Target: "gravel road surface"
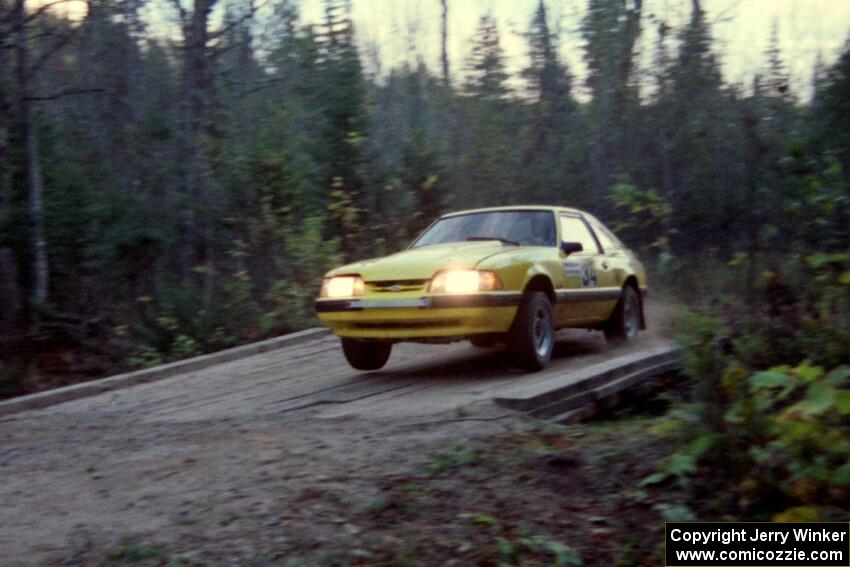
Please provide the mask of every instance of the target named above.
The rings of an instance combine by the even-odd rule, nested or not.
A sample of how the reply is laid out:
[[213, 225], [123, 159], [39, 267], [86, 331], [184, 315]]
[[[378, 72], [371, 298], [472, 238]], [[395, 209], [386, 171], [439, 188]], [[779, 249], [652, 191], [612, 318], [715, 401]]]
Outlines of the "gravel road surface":
[[[489, 400], [520, 382], [531, 384], [612, 357], [600, 333], [560, 332], [553, 363], [545, 371], [529, 375], [512, 367], [503, 349], [479, 349], [468, 345], [397, 345], [387, 366], [381, 372], [363, 373], [351, 369], [344, 361], [337, 338], [330, 337], [228, 363], [204, 370], [0, 419], [0, 563], [6, 565], [85, 565], [102, 563], [102, 552], [129, 538], [179, 547], [184, 556], [208, 563], [242, 562], [260, 547], [319, 546], [339, 535], [339, 519], [304, 505], [304, 493], [314, 487], [344, 486], [351, 506], [368, 502], [377, 476], [396, 470], [417, 470], [439, 447], [505, 425], [497, 419], [506, 411], [495, 407]], [[667, 343], [657, 331], [642, 338], [632, 350], [660, 346]]]

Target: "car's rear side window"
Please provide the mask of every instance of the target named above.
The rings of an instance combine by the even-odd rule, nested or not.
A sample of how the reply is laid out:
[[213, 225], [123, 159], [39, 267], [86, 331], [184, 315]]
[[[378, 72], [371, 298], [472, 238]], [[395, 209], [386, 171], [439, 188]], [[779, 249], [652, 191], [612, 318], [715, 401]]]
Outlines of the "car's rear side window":
[[621, 241], [609, 230], [604, 225], [597, 221], [591, 221], [591, 225], [604, 250], [613, 249], [618, 249], [624, 247]]

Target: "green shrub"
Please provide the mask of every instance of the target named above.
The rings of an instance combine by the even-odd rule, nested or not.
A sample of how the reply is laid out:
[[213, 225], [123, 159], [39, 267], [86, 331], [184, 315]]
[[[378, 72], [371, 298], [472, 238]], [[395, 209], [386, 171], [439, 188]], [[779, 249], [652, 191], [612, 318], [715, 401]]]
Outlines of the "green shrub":
[[137, 351], [128, 361], [135, 366], [149, 366], [199, 355], [232, 346], [241, 340], [252, 338], [251, 333], [256, 332], [259, 310], [250, 298], [250, 282], [243, 272], [227, 280], [220, 285], [214, 301], [205, 304], [202, 291], [189, 287], [168, 286], [155, 298], [151, 298], [145, 308], [145, 318], [130, 328], [130, 336], [139, 346]]
[[283, 248], [280, 271], [284, 275], [273, 283], [269, 292], [269, 299], [274, 308], [265, 315], [264, 325], [268, 327], [277, 327], [287, 331], [300, 329], [317, 324], [314, 312], [314, 301], [320, 285], [322, 276], [331, 268], [342, 262], [339, 252], [340, 242], [338, 238], [326, 239], [322, 236], [325, 226], [319, 217], [309, 217], [298, 223], [281, 229], [282, 238], [285, 244]]
[[672, 482], [691, 491], [692, 497], [714, 513], [736, 513], [740, 517], [785, 519], [838, 518], [850, 499], [850, 366], [850, 326], [848, 322], [847, 285], [842, 279], [846, 259], [833, 254], [828, 262], [812, 261], [811, 255], [803, 259], [811, 268], [812, 283], [804, 288], [789, 285], [780, 274], [766, 274], [758, 303], [725, 298], [720, 309], [688, 312], [677, 325], [683, 350], [682, 371], [690, 380], [689, 398], [678, 404], [654, 431], [674, 439], [677, 449], [657, 464], [657, 472], [644, 479], [644, 485]]

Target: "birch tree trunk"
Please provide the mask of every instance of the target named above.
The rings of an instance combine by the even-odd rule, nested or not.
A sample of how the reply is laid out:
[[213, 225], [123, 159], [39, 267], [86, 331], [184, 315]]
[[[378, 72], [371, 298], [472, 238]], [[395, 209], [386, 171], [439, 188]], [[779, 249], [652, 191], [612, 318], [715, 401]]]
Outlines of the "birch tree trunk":
[[16, 0], [15, 6], [17, 69], [17, 75], [19, 90], [19, 111], [27, 168], [28, 198], [31, 232], [30, 236], [32, 252], [31, 268], [32, 278], [31, 300], [34, 305], [45, 304], [48, 300], [49, 278], [49, 268], [44, 227], [43, 192], [44, 186], [40, 160], [37, 133], [35, 128], [30, 89], [31, 75], [29, 67], [29, 47], [28, 43], [25, 7], [25, 0]]
[[[10, 108], [9, 100], [6, 90], [7, 66], [6, 50], [0, 45], [0, 236], [5, 233], [11, 209], [11, 189], [8, 162], [8, 143]], [[14, 256], [10, 248], [0, 239], [0, 302], [0, 331], [10, 333], [16, 321], [20, 305], [17, 281], [17, 269]]]

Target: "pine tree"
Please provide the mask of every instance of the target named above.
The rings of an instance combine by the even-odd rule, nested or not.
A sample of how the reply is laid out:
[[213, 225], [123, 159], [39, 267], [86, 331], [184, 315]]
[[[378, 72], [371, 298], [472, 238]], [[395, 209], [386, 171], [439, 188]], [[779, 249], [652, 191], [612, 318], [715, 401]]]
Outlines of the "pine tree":
[[[753, 93], [753, 97], [761, 109], [761, 118], [760, 135], [769, 148], [767, 159], [775, 165], [770, 185], [778, 186], [779, 178], [778, 164], [785, 154], [788, 142], [795, 129], [795, 97], [790, 88], [790, 78], [780, 50], [778, 24], [774, 20], [768, 47], [765, 53], [766, 69], [760, 91]], [[773, 213], [779, 213], [778, 209]]]
[[448, 51], [447, 47], [448, 39], [448, 5], [447, 0], [441, 0], [441, 64], [443, 83], [444, 87], [448, 88], [450, 85], [450, 77]]
[[665, 21], [657, 22], [658, 36], [655, 52], [654, 69], [654, 81], [655, 91], [652, 104], [648, 106], [649, 119], [655, 126], [655, 154], [657, 158], [654, 177], [659, 180], [659, 187], [664, 198], [669, 200], [674, 194], [673, 183], [672, 157], [673, 139], [678, 126], [673, 121], [668, 105], [672, 100], [673, 81], [672, 76], [672, 58], [669, 42], [671, 34], [671, 29]]
[[739, 137], [741, 133], [730, 126], [738, 122], [733, 101], [724, 91], [719, 61], [714, 52], [710, 25], [699, 0], [692, 0], [691, 18], [679, 33], [680, 47], [671, 71], [672, 84], [670, 100], [664, 103], [671, 114], [671, 120], [675, 127], [671, 141], [671, 163], [672, 175], [670, 200], [678, 223], [690, 235], [686, 245], [692, 245], [695, 241], [709, 238], [718, 231], [728, 231], [728, 225], [737, 213], [738, 207], [743, 206], [741, 195], [734, 191], [743, 184], [742, 163], [734, 158], [743, 143]]
[[545, 2], [541, 0], [532, 18], [529, 31], [526, 35], [529, 45], [530, 65], [521, 73], [527, 82], [529, 93], [533, 99], [530, 122], [526, 135], [522, 170], [527, 173], [524, 177], [531, 199], [540, 202], [561, 202], [568, 200], [574, 203], [580, 198], [575, 192], [581, 181], [578, 173], [581, 161], [579, 147], [575, 142], [579, 135], [575, 101], [571, 93], [571, 75], [559, 55], [559, 37], [550, 27]]
[[634, 119], [638, 109], [638, 91], [634, 75], [636, 42], [641, 32], [642, 0], [627, 2], [620, 0], [590, 0], [585, 18], [582, 23], [582, 33], [586, 42], [585, 57], [588, 68], [587, 84], [593, 97], [588, 109], [591, 126], [589, 134], [590, 154], [589, 165], [597, 192], [606, 192], [615, 175], [627, 171], [631, 155], [640, 145], [640, 137], [634, 124]]
[[506, 84], [508, 78], [497, 23], [491, 15], [484, 15], [480, 20], [477, 32], [467, 64], [468, 77], [465, 85], [467, 122], [464, 126], [458, 168], [458, 190], [455, 195], [454, 206], [460, 207], [504, 204], [524, 197], [511, 190], [517, 185], [514, 176], [517, 153], [521, 148], [511, 142], [509, 131], [513, 129], [510, 120], [522, 120], [519, 116], [511, 116], [507, 113], [509, 89]]
[[553, 108], [573, 107], [571, 98], [572, 78], [570, 72], [559, 56], [559, 39], [557, 34], [551, 30], [544, 0], [540, 0], [537, 8], [532, 19], [529, 32], [525, 35], [529, 45], [529, 52], [530, 64], [523, 72], [523, 76], [527, 81], [530, 94], [538, 101]]
[[850, 184], [850, 94], [850, 42], [848, 42], [836, 63], [827, 70], [816, 93], [814, 104], [815, 110], [820, 117], [821, 133], [824, 137], [823, 147], [837, 157], [845, 177]]
[[366, 90], [364, 73], [354, 36], [355, 31], [349, 2], [342, 0], [325, 0], [325, 20], [317, 37], [319, 48], [318, 71], [322, 78], [322, 93], [320, 102], [324, 118], [324, 131], [322, 136], [324, 144], [323, 160], [327, 167], [328, 206], [331, 214], [331, 229], [343, 238], [343, 253], [351, 259], [358, 254], [364, 235], [357, 208], [373, 203], [363, 181], [363, 143], [368, 133], [368, 118], [366, 112]]
[[106, 177], [102, 181], [104, 185], [129, 190], [139, 185], [135, 174], [139, 167], [134, 163], [138, 155], [134, 147], [134, 137], [131, 126], [135, 121], [141, 95], [141, 54], [137, 39], [141, 26], [138, 20], [138, 11], [143, 4], [137, 0], [97, 1], [90, 2], [86, 17], [80, 29], [79, 54], [82, 80], [87, 88], [98, 91], [73, 106], [81, 115], [77, 117], [78, 123], [88, 125], [92, 148], [109, 166], [104, 168]]
[[504, 53], [500, 40], [498, 25], [492, 15], [486, 14], [480, 18], [471, 54], [467, 62], [467, 69], [468, 77], [464, 89], [467, 94], [479, 100], [491, 103], [502, 101], [507, 98], [509, 90], [506, 84], [508, 76], [505, 66]]
[[781, 51], [779, 45], [779, 35], [778, 22], [774, 20], [771, 30], [770, 41], [766, 52], [768, 67], [766, 77], [766, 84], [769, 90], [768, 95], [790, 101], [792, 98], [790, 87], [790, 78], [786, 67], [781, 57]]

